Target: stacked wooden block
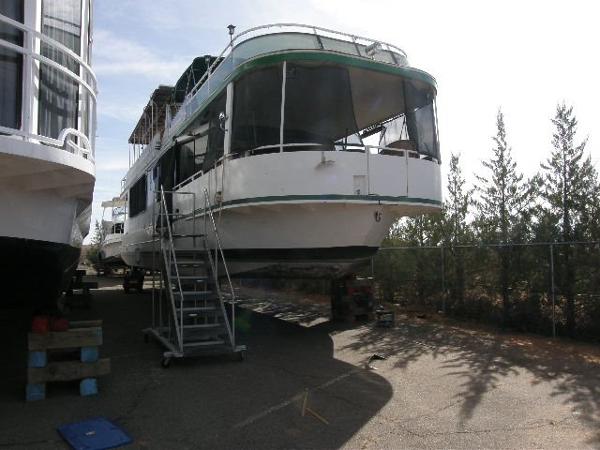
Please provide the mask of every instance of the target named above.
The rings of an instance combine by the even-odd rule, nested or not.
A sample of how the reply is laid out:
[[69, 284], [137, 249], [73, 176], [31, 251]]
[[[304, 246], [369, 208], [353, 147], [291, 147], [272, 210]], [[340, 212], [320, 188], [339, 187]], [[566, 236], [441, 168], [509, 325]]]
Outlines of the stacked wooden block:
[[84, 396], [97, 394], [97, 377], [110, 373], [110, 358], [99, 359], [99, 347], [102, 343], [102, 320], [87, 321], [71, 322], [69, 330], [58, 332], [53, 331], [43, 334], [29, 333], [28, 340], [28, 383], [26, 389], [26, 401], [44, 400], [46, 396], [46, 382], [80, 380], [80, 394]]

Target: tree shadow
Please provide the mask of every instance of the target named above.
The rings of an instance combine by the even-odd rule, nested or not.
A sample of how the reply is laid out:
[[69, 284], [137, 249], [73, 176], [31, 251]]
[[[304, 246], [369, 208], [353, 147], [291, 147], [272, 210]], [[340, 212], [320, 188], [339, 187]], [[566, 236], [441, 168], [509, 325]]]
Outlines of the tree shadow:
[[[73, 311], [72, 319], [103, 319], [104, 342], [100, 350], [101, 357], [111, 357], [111, 374], [99, 379], [99, 395], [92, 397], [79, 397], [77, 387], [48, 391], [48, 399], [34, 403], [24, 402], [24, 378], [18, 378], [2, 384], [0, 391], [0, 446], [30, 445], [39, 448], [60, 446], [60, 439], [55, 430], [56, 426], [97, 416], [105, 416], [120, 425], [133, 436], [136, 448], [340, 448], [383, 409], [394, 393], [386, 378], [364, 368], [334, 358], [334, 345], [327, 326], [304, 327], [238, 307], [238, 343], [249, 346], [245, 362], [236, 362], [227, 357], [174, 360], [168, 370], [160, 367], [162, 348], [154, 342], [144, 343], [141, 330], [150, 324], [150, 292], [125, 295], [120, 290], [97, 290], [91, 311]], [[26, 355], [23, 338], [6, 329], [7, 346], [19, 341], [13, 366], [25, 367]], [[304, 396], [308, 389], [307, 405], [330, 423], [326, 425], [314, 415], [301, 415]]]
[[[456, 376], [462, 380], [461, 389], [456, 397], [460, 402], [459, 423], [463, 428], [474, 415], [484, 396], [499, 385], [507, 377], [527, 371], [534, 376], [534, 384], [550, 383], [553, 397], [560, 397], [580, 421], [596, 429], [600, 428], [600, 363], [587, 361], [575, 352], [559, 352], [548, 342], [544, 345], [523, 345], [514, 335], [473, 332], [430, 322], [402, 319], [397, 322], [397, 326], [391, 330], [372, 327], [363, 329], [353, 342], [345, 347], [365, 354], [380, 353], [388, 357], [393, 363], [395, 368], [406, 369], [422, 357], [438, 358], [444, 356], [442, 366], [446, 376]], [[600, 432], [592, 438], [591, 444], [600, 444]], [[506, 405], [509, 412], [510, 405]]]

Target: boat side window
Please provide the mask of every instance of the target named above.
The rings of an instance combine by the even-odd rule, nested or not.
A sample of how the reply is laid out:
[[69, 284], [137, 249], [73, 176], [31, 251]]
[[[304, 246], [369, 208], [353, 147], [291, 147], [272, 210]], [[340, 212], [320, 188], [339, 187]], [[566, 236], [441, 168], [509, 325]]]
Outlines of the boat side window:
[[226, 93], [224, 92], [211, 102], [211, 103], [208, 107], [209, 123], [208, 140], [208, 149], [204, 158], [203, 165], [203, 171], [206, 172], [212, 168], [213, 168], [216, 161], [224, 155], [224, 139], [225, 133], [221, 126], [221, 122], [219, 118], [220, 113], [224, 112], [226, 107]]
[[415, 150], [422, 154], [440, 159], [435, 110], [435, 92], [433, 88], [420, 82], [413, 80], [404, 80], [404, 86], [406, 101], [405, 105], [406, 127], [410, 141], [412, 142]]
[[208, 147], [209, 121], [210, 116], [209, 111], [205, 111], [200, 117], [196, 119], [188, 129], [189, 131], [182, 136], [183, 142], [177, 145], [175, 152], [177, 161], [176, 166], [177, 175], [176, 180], [177, 185], [187, 180], [194, 175], [202, 170]]
[[[21, 115], [22, 73], [22, 56], [18, 53], [4, 47], [0, 47], [0, 71], [2, 81], [0, 84], [0, 126], [16, 129], [20, 129]], [[0, 13], [16, 21], [23, 23], [24, 9], [24, 2], [21, 0], [6, 0], [0, 2]], [[0, 23], [0, 38], [14, 45], [22, 46], [23, 42], [23, 33], [19, 30], [5, 23]]]
[[234, 87], [232, 133], [230, 153], [234, 155], [240, 155], [247, 151], [269, 146], [265, 151], [279, 151], [280, 137], [282, 69], [282, 64], [262, 68], [246, 74], [236, 81]]
[[131, 188], [129, 194], [129, 217], [134, 217], [146, 209], [147, 193], [147, 178], [145, 173]]
[[177, 170], [176, 183], [178, 184], [192, 176], [195, 172], [194, 171], [194, 140], [190, 140], [177, 146], [176, 152], [177, 156], [177, 160], [176, 169]]

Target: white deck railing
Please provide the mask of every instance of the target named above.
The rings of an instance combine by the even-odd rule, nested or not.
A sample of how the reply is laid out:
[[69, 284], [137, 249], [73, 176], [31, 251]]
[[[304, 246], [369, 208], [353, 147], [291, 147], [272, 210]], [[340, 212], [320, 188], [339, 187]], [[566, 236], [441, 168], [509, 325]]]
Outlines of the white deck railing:
[[[23, 32], [23, 45], [18, 45], [0, 38], [0, 47], [23, 55], [23, 70], [26, 74], [25, 65], [29, 64], [31, 74], [35, 73], [35, 64], [44, 64], [57, 70], [72, 80], [81, 88], [86, 90], [92, 99], [92, 111], [88, 112], [95, 117], [97, 86], [95, 74], [89, 65], [77, 54], [59, 42], [22, 23], [0, 14], [0, 22], [17, 29]], [[94, 160], [94, 149], [88, 137], [82, 131], [72, 128], [66, 128], [61, 131], [57, 139], [32, 132], [32, 121], [30, 116], [22, 113], [21, 129], [17, 129], [0, 126], [0, 133], [22, 137], [27, 141], [41, 143], [60, 148], [90, 160]], [[40, 54], [35, 48], [41, 48], [35, 42], [39, 40], [77, 64], [81, 69], [81, 74], [75, 73], [66, 66]], [[38, 94], [33, 91], [39, 88], [39, 82], [32, 74], [27, 80], [24, 75], [22, 84], [23, 88], [24, 104]], [[79, 138], [79, 143], [70, 140], [71, 135]]]
[[[406, 53], [398, 47], [375, 39], [349, 34], [311, 25], [291, 23], [277, 23], [251, 28], [231, 37], [230, 42], [223, 50], [196, 84], [190, 89], [182, 106], [171, 122], [167, 133], [170, 137], [177, 131], [178, 125], [182, 123], [196, 111], [217, 91], [222, 89], [223, 83], [234, 70], [246, 61], [259, 55], [288, 50], [311, 50], [326, 51], [349, 54], [354, 57], [364, 58], [398, 66], [404, 66], [408, 65]], [[269, 39], [276, 35], [280, 36], [276, 39]]]

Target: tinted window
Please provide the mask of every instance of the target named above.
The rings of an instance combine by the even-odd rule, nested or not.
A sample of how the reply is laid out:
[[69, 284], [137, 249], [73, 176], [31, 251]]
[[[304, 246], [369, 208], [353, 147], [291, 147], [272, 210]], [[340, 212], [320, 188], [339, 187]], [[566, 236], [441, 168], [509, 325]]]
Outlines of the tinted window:
[[226, 105], [226, 94], [224, 93], [211, 102], [211, 103], [208, 107], [208, 121], [209, 125], [208, 140], [208, 148], [203, 163], [203, 171], [206, 172], [214, 167], [215, 162], [224, 155], [224, 131], [221, 127], [219, 116], [221, 113], [225, 113]]
[[280, 139], [281, 95], [282, 75], [282, 65], [276, 65], [249, 73], [235, 82], [233, 112], [233, 130], [231, 144], [231, 153], [238, 153], [268, 145], [279, 145]]
[[[41, 63], [40, 67], [39, 134], [57, 139], [61, 130], [68, 128], [77, 128], [79, 93], [78, 84], [69, 77], [56, 69]], [[64, 45], [77, 54], [81, 55], [81, 0], [43, 0], [42, 5], [42, 33]], [[74, 73], [79, 75], [79, 65], [71, 58], [42, 41], [41, 46], [41, 54], [66, 67]]]
[[333, 150], [335, 142], [354, 134], [360, 129], [356, 126], [350, 76], [347, 68], [340, 66], [326, 66], [307, 63], [303, 64], [288, 63], [286, 86], [284, 137], [284, 143], [315, 143]]
[[[18, 129], [21, 124], [22, 66], [22, 56], [18, 53], [0, 46], [0, 126]], [[16, 21], [23, 22], [23, 0], [2, 0], [0, 3], [0, 13]], [[8, 24], [0, 23], [0, 39], [19, 46], [23, 44], [23, 33]]]
[[129, 216], [133, 217], [144, 211], [146, 209], [147, 191], [147, 179], [145, 174], [131, 187], [129, 194]]

